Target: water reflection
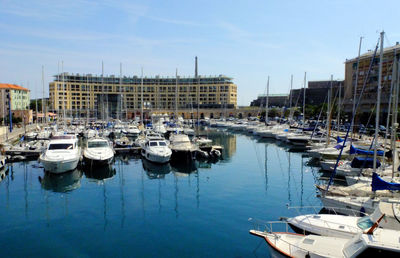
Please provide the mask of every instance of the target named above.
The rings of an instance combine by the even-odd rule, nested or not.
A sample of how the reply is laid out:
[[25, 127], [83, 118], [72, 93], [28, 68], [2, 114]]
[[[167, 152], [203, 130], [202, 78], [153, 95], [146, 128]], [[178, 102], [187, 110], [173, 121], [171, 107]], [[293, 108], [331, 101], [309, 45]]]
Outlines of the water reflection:
[[169, 163], [161, 164], [157, 164], [147, 160], [143, 158], [142, 160], [142, 164], [143, 168], [146, 172], [147, 175], [149, 179], [158, 179], [165, 178], [165, 175], [171, 172], [171, 166]]
[[4, 166], [1, 170], [0, 168], [0, 182], [4, 179], [5, 179], [8, 173], [8, 171]]
[[98, 180], [102, 180], [112, 178], [115, 174], [116, 176], [116, 169], [110, 165], [111, 166], [104, 166], [100, 167], [92, 168], [85, 166], [83, 167], [83, 171], [86, 177], [92, 179]]
[[55, 192], [67, 192], [80, 188], [81, 184], [80, 183], [82, 177], [82, 173], [80, 170], [76, 169], [72, 171], [60, 174], [55, 174], [47, 172], [45, 172], [43, 177], [39, 176], [38, 179], [43, 189]]
[[178, 176], [186, 176], [191, 173], [197, 171], [197, 167], [196, 162], [187, 162], [187, 163], [177, 161], [179, 162], [171, 162], [171, 167], [174, 174]]

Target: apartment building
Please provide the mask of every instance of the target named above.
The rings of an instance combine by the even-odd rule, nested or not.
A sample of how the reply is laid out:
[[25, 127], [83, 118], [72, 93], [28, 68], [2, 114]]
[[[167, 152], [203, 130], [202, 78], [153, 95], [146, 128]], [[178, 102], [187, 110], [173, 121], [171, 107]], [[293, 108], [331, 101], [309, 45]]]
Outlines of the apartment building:
[[142, 108], [142, 98], [144, 109], [159, 110], [169, 110], [197, 107], [198, 104], [200, 108], [218, 108], [222, 107], [231, 108], [237, 108], [237, 86], [233, 83], [232, 78], [223, 75], [215, 76], [174, 77], [174, 78], [156, 76], [151, 78], [145, 77], [143, 79], [137, 76], [120, 78], [115, 76], [96, 76], [89, 74], [84, 75], [76, 74], [63, 73], [55, 75], [55, 79], [49, 85], [49, 98], [51, 110], [61, 115], [80, 117], [87, 115], [94, 117], [101, 117], [106, 113], [107, 117], [111, 117], [118, 118], [120, 114], [135, 114]]

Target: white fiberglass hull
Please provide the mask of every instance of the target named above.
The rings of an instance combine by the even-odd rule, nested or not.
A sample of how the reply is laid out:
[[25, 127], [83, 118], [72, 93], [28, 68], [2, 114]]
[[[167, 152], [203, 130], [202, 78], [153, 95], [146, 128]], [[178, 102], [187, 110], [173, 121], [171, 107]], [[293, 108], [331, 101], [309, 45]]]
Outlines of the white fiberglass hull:
[[142, 156], [148, 160], [155, 163], [159, 163], [161, 164], [169, 162], [171, 157], [171, 154], [158, 154], [146, 152], [145, 150], [142, 150]]
[[42, 159], [41, 157], [40, 161], [42, 164], [45, 170], [46, 171], [57, 174], [62, 173], [76, 169], [79, 162], [79, 157], [76, 157], [78, 158], [67, 160], [52, 160]]
[[112, 163], [114, 156], [113, 154], [95, 156], [84, 152], [83, 155], [85, 165], [92, 165], [90, 166], [97, 165], [108, 165]]

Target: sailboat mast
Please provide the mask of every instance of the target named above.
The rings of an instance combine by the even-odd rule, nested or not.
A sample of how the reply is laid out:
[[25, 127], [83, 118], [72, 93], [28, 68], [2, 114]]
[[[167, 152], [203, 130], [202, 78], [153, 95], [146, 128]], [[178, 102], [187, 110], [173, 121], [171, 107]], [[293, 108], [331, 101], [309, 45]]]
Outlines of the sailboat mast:
[[86, 96], [87, 100], [87, 124], [89, 123], [90, 111], [90, 98], [89, 79], [87, 74], [86, 76], [86, 92], [88, 92], [88, 95]]
[[397, 170], [399, 162], [397, 147], [396, 145], [397, 135], [398, 121], [397, 123], [398, 108], [399, 82], [399, 67], [400, 69], [399, 62], [399, 58], [398, 58], [396, 49], [395, 48], [394, 55], [394, 63], [393, 67], [394, 73], [392, 73], [396, 76], [392, 76], [392, 81], [395, 80], [394, 89], [394, 99], [393, 110], [392, 127], [392, 131], [391, 135], [392, 141], [392, 154], [393, 158], [392, 173], [392, 177], [393, 179], [395, 173]]
[[340, 128], [340, 115], [341, 99], [341, 86], [339, 83], [338, 96], [339, 94], [338, 99], [338, 108], [337, 123], [337, 135], [339, 138]]
[[374, 151], [373, 170], [376, 174], [376, 170], [377, 150], [378, 144], [379, 118], [381, 97], [381, 93], [382, 83], [381, 84], [382, 78], [382, 74], [383, 54], [384, 34], [384, 31], [382, 31], [380, 35], [380, 53], [379, 66], [378, 83], [377, 96], [376, 115], [375, 130]]
[[200, 79], [198, 75], [198, 64], [197, 55], [195, 58], [195, 79], [197, 79], [197, 112], [197, 137], [199, 134], [199, 111], [200, 105]]
[[331, 106], [330, 108], [331, 102], [332, 89], [333, 79], [333, 75], [331, 75], [330, 82], [330, 87], [328, 91], [328, 97], [327, 114], [327, 121], [326, 132], [327, 136], [325, 148], [326, 146], [327, 148], [330, 143], [330, 136], [331, 118]]
[[176, 67], [176, 77], [175, 98], [175, 111], [174, 118], [177, 123], [178, 119], [178, 70]]
[[293, 75], [291, 75], [290, 87], [289, 100], [289, 124], [291, 124], [292, 120], [292, 95], [293, 79]]
[[305, 108], [306, 92], [306, 73], [305, 71], [304, 78], [304, 83], [303, 98], [303, 119], [302, 123], [303, 131], [302, 131], [304, 134], [305, 120]]
[[144, 105], [143, 100], [143, 66], [141, 69], [141, 121], [142, 125], [144, 125], [144, 121], [143, 106]]
[[45, 101], [44, 97], [45, 93], [44, 78], [44, 67], [42, 64], [42, 108], [43, 118], [42, 122], [45, 123], [46, 119], [45, 110], [46, 112], [45, 107]]
[[102, 92], [102, 104], [101, 102], [102, 108], [102, 121], [106, 120], [105, 119], [105, 105], [104, 100], [105, 102], [104, 84], [104, 65], [102, 60], [102, 74], [101, 78]]
[[267, 90], [266, 103], [265, 112], [266, 110], [265, 118], [265, 122], [266, 126], [268, 123], [268, 119], [269, 121], [268, 117], [269, 107], [268, 109], [269, 103], [269, 77], [268, 75], [267, 84]]
[[[35, 104], [36, 112], [36, 126], [38, 123], [38, 96], [36, 96]], [[3, 105], [3, 117], [5, 113], [5, 105]], [[37, 84], [35, 81], [35, 89], [37, 88]], [[4, 124], [4, 117], [3, 119], [3, 126]]]
[[[55, 95], [55, 99], [54, 103], [56, 104], [55, 110], [58, 117], [57, 118], [57, 123], [58, 125], [59, 113], [59, 105], [57, 100], [59, 100], [59, 96], [56, 96]], [[59, 82], [60, 68], [60, 61], [58, 61], [57, 72], [57, 83]], [[55, 87], [58, 87], [58, 85], [55, 85]], [[58, 94], [59, 95], [59, 93], [57, 90]]]
[[63, 66], [63, 61], [61, 61], [62, 80], [62, 88], [64, 92], [62, 103], [63, 103], [62, 108], [63, 106], [63, 122], [65, 127], [66, 121], [65, 122], [66, 115], [66, 108], [67, 108], [65, 104], [65, 101], [67, 90], [65, 86], [65, 80]]
[[123, 106], [123, 102], [121, 101], [123, 101], [122, 90], [122, 63], [120, 63], [120, 70], [119, 87], [120, 103], [119, 108], [119, 112], [117, 112], [117, 119], [122, 119]]
[[[356, 105], [356, 101], [357, 89], [358, 84], [359, 70], [360, 54], [362, 42], [363, 37], [360, 37], [359, 47], [358, 51], [357, 64], [356, 71], [356, 75], [354, 87], [353, 106], [353, 117], [355, 117], [356, 110], [355, 109]], [[353, 140], [354, 128], [354, 123], [350, 126], [352, 126], [351, 136], [352, 142]]]

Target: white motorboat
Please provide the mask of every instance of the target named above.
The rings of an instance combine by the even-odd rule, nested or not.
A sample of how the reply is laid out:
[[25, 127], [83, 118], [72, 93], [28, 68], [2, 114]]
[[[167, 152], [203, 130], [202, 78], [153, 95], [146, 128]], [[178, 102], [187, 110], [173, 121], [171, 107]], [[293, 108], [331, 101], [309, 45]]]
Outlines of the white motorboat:
[[163, 123], [160, 122], [158, 123], [153, 124], [153, 130], [155, 133], [159, 133], [163, 135], [167, 133], [167, 131]]
[[129, 125], [128, 127], [121, 131], [128, 136], [133, 137], [137, 137], [141, 132], [138, 128], [137, 126], [133, 125]]
[[81, 156], [81, 149], [78, 144], [78, 139], [74, 136], [65, 135], [67, 136], [58, 136], [51, 139], [47, 148], [45, 152], [39, 156], [39, 161], [43, 164], [45, 171], [53, 173], [62, 173], [73, 170], [77, 167], [79, 161]]
[[340, 210], [340, 214], [351, 215], [355, 215], [352, 213], [348, 213], [349, 210], [357, 210], [364, 213], [368, 214], [372, 214], [374, 212], [381, 202], [393, 203], [400, 206], [400, 201], [398, 198], [378, 197], [368, 197], [346, 196], [347, 197], [341, 196], [331, 196], [327, 195], [325, 196], [319, 195], [318, 197], [321, 201], [325, 207], [335, 207], [336, 210]]
[[35, 140], [38, 135], [38, 133], [34, 131], [30, 131], [32, 132], [27, 132], [24, 137], [26, 141], [27, 140]]
[[197, 146], [192, 143], [187, 135], [183, 134], [174, 134], [170, 136], [170, 147], [172, 151], [173, 155], [172, 156], [177, 159], [182, 158], [187, 160], [191, 160], [192, 159], [194, 155], [193, 154], [198, 150]]
[[[287, 219], [288, 224], [297, 232], [301, 233], [305, 232], [325, 236], [329, 236], [349, 238], [353, 237], [355, 235], [369, 230], [373, 225], [382, 215], [385, 218], [379, 223], [379, 227], [387, 229], [400, 230], [400, 224], [399, 220], [400, 212], [400, 204], [381, 202], [379, 205], [371, 215], [363, 216], [348, 216], [336, 214], [312, 214], [302, 215]], [[359, 213], [356, 210], [355, 213]]]
[[103, 138], [91, 138], [86, 142], [86, 146], [83, 152], [83, 157], [85, 164], [85, 165], [92, 166], [107, 165], [111, 163], [114, 157], [114, 151], [110, 143], [107, 139]]
[[98, 136], [98, 131], [94, 129], [89, 129], [85, 131], [84, 136], [88, 139], [93, 138]]
[[51, 130], [53, 129], [49, 127], [45, 127], [37, 134], [36, 139], [38, 139], [43, 140], [48, 139], [50, 138], [53, 130]]
[[288, 142], [294, 145], [299, 146], [303, 146], [305, 147], [310, 141], [310, 136], [305, 134], [298, 134], [296, 135], [291, 135], [287, 137]]
[[148, 139], [145, 143], [141, 151], [141, 155], [148, 160], [157, 163], [165, 163], [169, 161], [171, 157], [172, 153], [171, 149], [168, 146], [167, 142], [163, 138], [159, 138], [157, 139]]
[[129, 148], [133, 146], [133, 142], [127, 137], [125, 136], [120, 138], [119, 138], [115, 140], [115, 147], [118, 148]]
[[195, 134], [195, 133], [194, 129], [186, 127], [184, 128], [183, 129], [184, 134], [188, 135], [189, 136], [194, 136]]
[[121, 133], [124, 128], [124, 126], [122, 124], [118, 123], [113, 127], [113, 132], [115, 133], [119, 133], [117, 134]]
[[281, 232], [250, 230], [250, 234], [263, 238], [267, 242], [270, 252], [270, 257], [379, 257], [383, 257], [387, 256], [392, 257], [398, 257], [400, 254], [400, 244], [398, 240], [400, 236], [400, 231], [376, 228], [376, 222], [373, 227], [367, 232], [361, 234], [357, 234], [351, 238], [342, 238], [325, 236], [296, 234], [289, 232]]
[[[143, 148], [146, 142], [146, 141], [154, 139], [157, 140], [157, 139], [161, 139], [165, 140], [165, 138], [159, 133], [155, 133], [150, 131], [145, 134], [142, 134], [138, 136], [135, 140], [135, 145], [140, 147]], [[169, 141], [166, 141], [167, 145], [169, 145]]]

